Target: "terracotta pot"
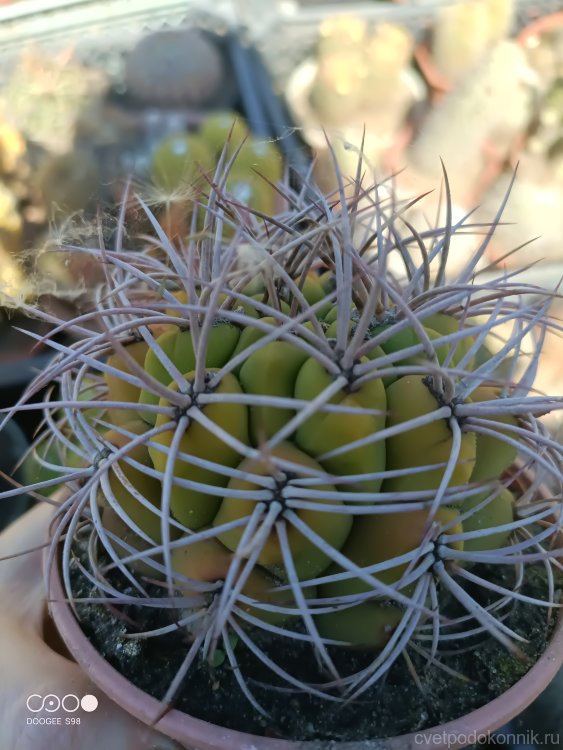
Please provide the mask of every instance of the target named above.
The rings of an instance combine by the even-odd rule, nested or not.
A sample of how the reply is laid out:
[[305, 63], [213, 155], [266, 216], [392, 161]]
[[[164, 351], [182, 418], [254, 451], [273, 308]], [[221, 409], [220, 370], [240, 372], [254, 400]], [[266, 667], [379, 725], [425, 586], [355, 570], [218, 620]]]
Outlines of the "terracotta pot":
[[[323, 745], [313, 741], [291, 741], [261, 737], [221, 727], [193, 717], [174, 708], [154, 724], [161, 711], [161, 704], [129, 681], [103, 658], [86, 637], [67, 603], [57, 566], [53, 566], [50, 575], [50, 614], [67, 648], [95, 685], [125, 710], [140, 720], [180, 743], [188, 750], [320, 750]], [[373, 750], [375, 745], [390, 750], [418, 750], [422, 747], [431, 747], [440, 750], [454, 750], [474, 744], [518, 715], [540, 695], [555, 676], [563, 663], [563, 616], [560, 616], [550, 642], [541, 657], [528, 673], [503, 694], [484, 706], [456, 720], [418, 732], [386, 739], [330, 743], [332, 750]], [[540, 492], [545, 497], [550, 497], [549, 489], [541, 487]], [[525, 471], [516, 482], [521, 482], [527, 483]]]

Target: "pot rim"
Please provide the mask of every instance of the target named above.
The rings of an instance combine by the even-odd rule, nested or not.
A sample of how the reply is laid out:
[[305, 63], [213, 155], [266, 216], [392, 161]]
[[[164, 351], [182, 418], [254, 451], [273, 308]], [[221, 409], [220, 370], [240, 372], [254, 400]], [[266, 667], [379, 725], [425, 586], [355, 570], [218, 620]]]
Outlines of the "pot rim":
[[563, 25], [563, 11], [557, 11], [530, 21], [516, 36], [516, 40], [520, 45], [525, 46], [526, 42], [531, 38], [543, 34]]
[[[140, 720], [192, 750], [320, 750], [324, 746], [317, 741], [295, 741], [262, 737], [219, 726], [195, 717], [173, 708], [156, 721], [163, 707], [160, 702], [136, 686], [105, 660], [83, 632], [65, 596], [58, 564], [53, 564], [49, 573], [49, 612], [68, 650], [96, 686], [123, 709]], [[335, 742], [330, 745], [333, 750], [418, 750], [422, 747], [456, 750], [467, 746], [467, 735], [489, 735], [519, 714], [539, 696], [556, 675], [563, 663], [563, 613], [560, 612], [556, 625], [545, 650], [528, 672], [506, 691], [488, 703], [454, 720], [419, 731], [393, 737], [370, 740]], [[45, 565], [48, 557], [48, 547], [44, 559]], [[542, 486], [540, 492], [550, 492]]]

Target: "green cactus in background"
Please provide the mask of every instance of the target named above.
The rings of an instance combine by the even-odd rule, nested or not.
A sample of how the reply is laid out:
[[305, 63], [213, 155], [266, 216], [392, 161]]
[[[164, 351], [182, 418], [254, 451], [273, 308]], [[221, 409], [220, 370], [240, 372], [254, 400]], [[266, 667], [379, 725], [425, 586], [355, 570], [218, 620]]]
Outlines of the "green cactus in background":
[[[206, 195], [209, 182], [213, 180], [219, 163], [223, 165], [225, 181], [220, 187], [230, 198], [232, 209], [236, 212], [245, 207], [266, 215], [272, 214], [279, 199], [275, 186], [283, 177], [283, 163], [281, 154], [275, 142], [252, 135], [244, 118], [234, 111], [222, 110], [205, 116], [198, 131], [173, 133], [155, 144], [147, 175], [150, 186], [147, 191], [154, 202], [168, 207], [176, 205], [176, 222], [185, 225], [185, 235], [189, 232], [194, 206]], [[199, 218], [198, 227], [202, 229], [205, 222], [203, 211], [196, 211]], [[163, 219], [162, 224], [169, 235], [168, 222]], [[225, 237], [232, 229], [225, 225]], [[230, 164], [228, 171], [224, 168], [225, 164]], [[178, 222], [178, 210], [181, 216]]]
[[[551, 295], [506, 275], [482, 284], [475, 269], [492, 231], [454, 279], [446, 276], [451, 234], [469, 231], [465, 221], [405, 238], [397, 228], [404, 206], [377, 198], [376, 187], [344, 182], [336, 167], [340, 190], [326, 197], [309, 181], [296, 188], [279, 182], [287, 209], [272, 217], [255, 216], [250, 208], [242, 222], [224, 187], [230, 176], [222, 171], [210, 181], [203, 232], [189, 236], [181, 246], [171, 243], [147, 208], [156, 237], [143, 251], [127, 252], [118, 239], [115, 248], [72, 250], [98, 256], [108, 270], [106, 284], [96, 294], [96, 310], [60, 324], [77, 338], [76, 343], [55, 345], [59, 353], [15, 408], [45, 409], [47, 432], [37, 440], [38, 461], [62, 474], [68, 494], [58, 507], [51, 544], [52, 555], [62, 541], [62, 567], [69, 568], [75, 533], [90, 534], [92, 580], [103, 580], [107, 565], [123, 573], [128, 595], [105, 587], [115, 605], [133, 599], [142, 609], [144, 579], [161, 580], [162, 606], [182, 608], [175, 618], [191, 643], [190, 654], [209, 660], [221, 649], [248, 699], [260, 710], [236, 651], [245, 648], [260, 656], [264, 636], [273, 639], [279, 663], [267, 662], [274, 678], [333, 701], [357, 698], [386, 674], [411, 643], [434, 660], [441, 639], [464, 638], [476, 628], [518, 652], [498, 610], [482, 606], [474, 591], [479, 587], [501, 599], [519, 598], [518, 584], [502, 589], [470, 571], [479, 562], [521, 566], [541, 559], [547, 566], [559, 525], [555, 520], [561, 499], [560, 448], [536, 418], [562, 406], [563, 399], [531, 394]], [[286, 671], [282, 655], [290, 638], [305, 639], [326, 680], [314, 685]], [[510, 490], [516, 455], [537, 478], [517, 503]], [[358, 213], [367, 211], [359, 196], [371, 196], [373, 237], [357, 246], [353, 240]], [[352, 645], [372, 653], [367, 667], [347, 669], [341, 657]], [[487, 338], [509, 324], [513, 332], [493, 356], [485, 349]], [[545, 475], [558, 485], [552, 501], [539, 500], [537, 485]], [[30, 398], [50, 381], [60, 384], [43, 403]], [[45, 492], [61, 483], [56, 475], [26, 488]], [[391, 275], [386, 266], [395, 255], [403, 259], [404, 273]], [[523, 341], [536, 343], [530, 358], [520, 355]], [[496, 373], [504, 361], [514, 362], [505, 378]], [[58, 460], [40, 449], [57, 447]], [[74, 593], [66, 575], [67, 596]]]

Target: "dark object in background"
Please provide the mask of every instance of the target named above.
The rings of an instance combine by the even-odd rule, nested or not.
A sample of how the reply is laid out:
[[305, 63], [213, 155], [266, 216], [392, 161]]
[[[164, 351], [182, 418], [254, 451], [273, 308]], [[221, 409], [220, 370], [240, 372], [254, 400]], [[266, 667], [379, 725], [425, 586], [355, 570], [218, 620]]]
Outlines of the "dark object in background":
[[[56, 353], [56, 349], [44, 342], [38, 342], [36, 338], [22, 331], [30, 331], [36, 336], [44, 336], [53, 328], [49, 324], [36, 318], [30, 318], [19, 312], [7, 312], [0, 308], [0, 409], [13, 406], [31, 381], [44, 369]], [[22, 411], [15, 420], [22, 429], [26, 439], [31, 442], [42, 417], [41, 409]], [[55, 308], [59, 314], [68, 319], [75, 315], [66, 305], [55, 304], [45, 297], [41, 304], [51, 313]], [[68, 342], [69, 338], [63, 334], [57, 334], [53, 340]], [[3, 429], [0, 433], [0, 452], [5, 438]], [[40, 401], [43, 395], [40, 391], [32, 400]]]
[[511, 723], [511, 729], [516, 733], [528, 733], [527, 740], [532, 747], [543, 748], [554, 750], [563, 748], [563, 671], [560, 671], [553, 681], [534, 703], [529, 706], [526, 710]]
[[[79, 120], [74, 147], [90, 150], [100, 169], [103, 188], [99, 195], [110, 212], [122, 198], [125, 177], [132, 174], [152, 199], [154, 176], [151, 171], [152, 156], [165, 139], [182, 133], [195, 134], [208, 116], [216, 112], [240, 113], [256, 139], [273, 140], [290, 168], [290, 173], [304, 174], [310, 165], [310, 154], [299, 136], [282, 100], [275, 94], [269, 74], [256, 49], [245, 40], [244, 31], [222, 28], [218, 21], [217, 28], [182, 27], [177, 29], [155, 32], [142, 38], [126, 57], [124, 80], [116, 79], [91, 115]], [[215, 61], [220, 64], [221, 80], [217, 81], [217, 70], [213, 71], [211, 89], [201, 83], [209, 71], [199, 69], [191, 57], [189, 41], [192, 37], [204, 45]], [[164, 47], [166, 40], [185, 52], [186, 60], [182, 65], [177, 60], [177, 67], [186, 70], [194, 68], [196, 79], [189, 84], [182, 75], [178, 78], [168, 73], [170, 61]], [[143, 60], [143, 90], [131, 71], [134, 61], [140, 56]], [[159, 92], [156, 82], [164, 72], [169, 79]], [[98, 140], [98, 134], [109, 126], [113, 137]], [[161, 198], [157, 188], [155, 199]]]
[[513, 720], [498, 732], [498, 736], [494, 736], [490, 744], [483, 746], [492, 750], [502, 744], [508, 750], [563, 750], [563, 669], [558, 674], [545, 690], [532, 704]]
[[129, 94], [138, 100], [152, 106], [185, 106], [204, 107], [215, 102], [224, 83], [225, 73], [220, 51], [214, 42], [196, 29], [185, 29], [181, 28], [157, 31], [143, 37], [128, 55], [125, 68], [125, 81]]
[[254, 130], [253, 119], [262, 121], [263, 131], [257, 132], [258, 135], [268, 135], [276, 140], [278, 146], [286, 161], [295, 172], [302, 175], [306, 174], [311, 162], [311, 154], [299, 136], [284, 101], [274, 93], [271, 79], [264, 63], [255, 47], [243, 45], [237, 35], [232, 34], [227, 37], [231, 58], [240, 83], [241, 97], [244, 108], [251, 114], [247, 117], [250, 127]]
[[[3, 476], [13, 477], [17, 480], [21, 479], [19, 470], [14, 473], [14, 469], [21, 460], [28, 447], [28, 443], [22, 430], [14, 421], [10, 421], [0, 432], [0, 492], [4, 492], [13, 488], [13, 484]], [[0, 531], [7, 526], [30, 507], [32, 499], [25, 495], [0, 501]]]

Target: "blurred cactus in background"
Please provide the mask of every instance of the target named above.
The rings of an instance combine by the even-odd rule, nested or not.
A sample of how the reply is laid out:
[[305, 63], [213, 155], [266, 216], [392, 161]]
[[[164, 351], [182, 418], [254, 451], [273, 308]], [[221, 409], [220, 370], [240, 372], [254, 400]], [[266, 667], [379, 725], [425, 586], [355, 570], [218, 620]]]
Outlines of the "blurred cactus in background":
[[438, 11], [432, 31], [431, 54], [434, 65], [444, 78], [452, 83], [457, 83], [473, 68], [479, 64], [494, 45], [509, 36], [514, 20], [514, 0], [465, 0], [442, 8]]
[[372, 113], [385, 105], [389, 108], [394, 108], [394, 103], [401, 88], [401, 77], [410, 61], [413, 45], [412, 37], [404, 27], [392, 24], [380, 24], [371, 32], [363, 20], [351, 16], [327, 19], [321, 26], [318, 47], [318, 72], [311, 93], [311, 104], [327, 125], [339, 125], [363, 116], [369, 119]]
[[513, 41], [503, 41], [491, 49], [480, 63], [468, 73], [456, 88], [451, 91], [430, 111], [413, 141], [408, 158], [411, 165], [432, 180], [439, 178], [440, 168], [439, 155], [447, 165], [453, 192], [465, 201], [465, 205], [479, 195], [488, 160], [494, 156], [495, 161], [501, 163], [507, 158], [512, 145], [528, 125], [533, 115], [532, 100], [533, 93], [529, 85], [525, 55], [521, 48]]
[[287, 95], [293, 118], [303, 127], [302, 136], [317, 151], [316, 179], [325, 191], [332, 190], [335, 186], [331, 160], [325, 138], [328, 133], [342, 173], [347, 176], [354, 176], [359, 150], [370, 167], [381, 167], [384, 155], [402, 138], [407, 141], [407, 119], [413, 109], [424, 97], [424, 84], [410, 65], [414, 44], [411, 32], [400, 24], [380, 23], [372, 28], [363, 20], [354, 16], [341, 15], [325, 19], [320, 26], [316, 58], [305, 60], [292, 76]]

